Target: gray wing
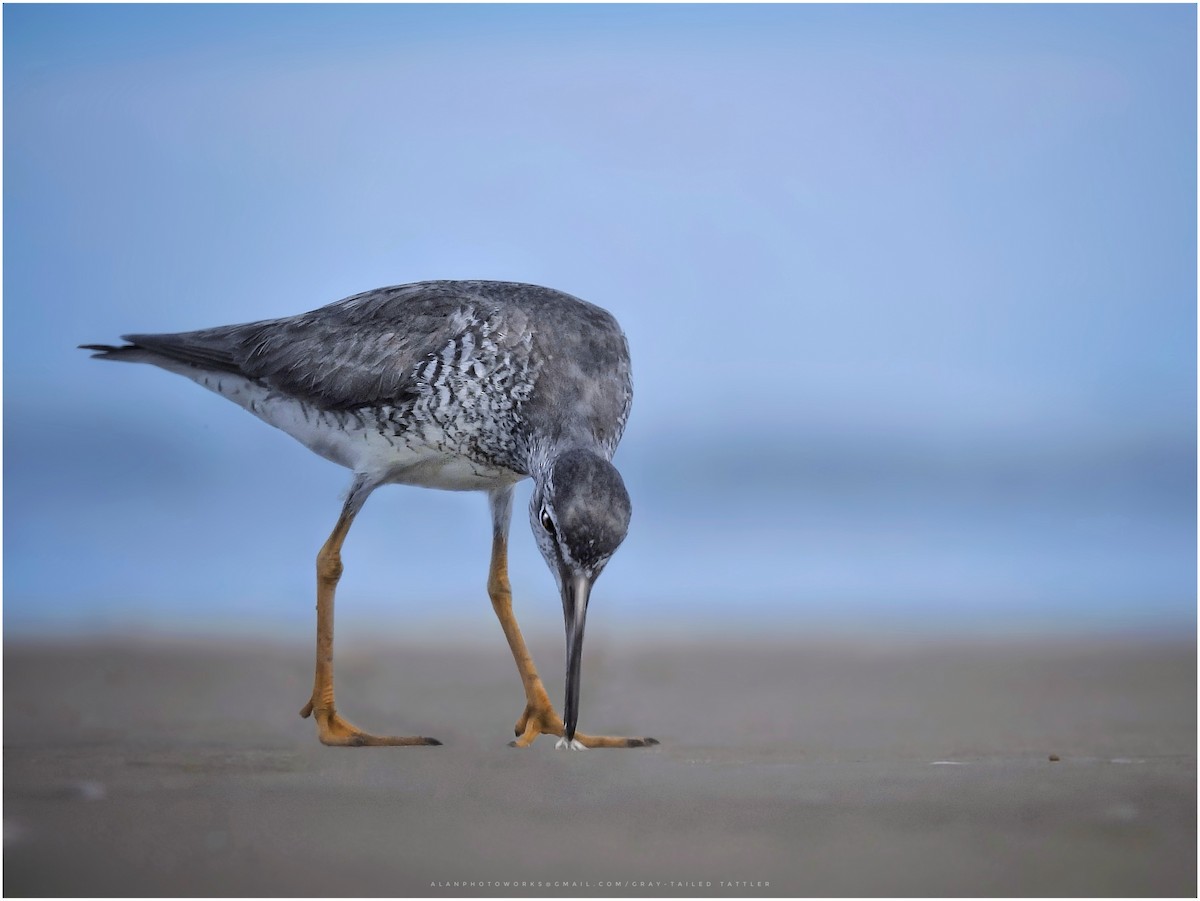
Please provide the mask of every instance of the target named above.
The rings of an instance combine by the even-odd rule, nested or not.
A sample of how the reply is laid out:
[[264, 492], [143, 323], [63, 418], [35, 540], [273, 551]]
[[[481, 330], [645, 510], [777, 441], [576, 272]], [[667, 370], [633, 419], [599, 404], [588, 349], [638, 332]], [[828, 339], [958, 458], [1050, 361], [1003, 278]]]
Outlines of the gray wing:
[[123, 336], [130, 344], [122, 348], [93, 347], [109, 358], [147, 359], [147, 353], [203, 369], [235, 373], [325, 409], [349, 409], [383, 403], [399, 406], [414, 398], [417, 387], [414, 372], [417, 365], [452, 339], [456, 326], [454, 314], [471, 299], [441, 283], [427, 283], [372, 290], [295, 317], [171, 334], [135, 334]]
[[418, 283], [365, 292], [300, 316], [175, 334], [128, 335], [126, 347], [87, 345], [105, 358], [158, 363], [175, 369], [181, 364], [210, 371], [235, 373], [325, 409], [350, 409], [376, 405], [405, 406], [434, 391], [454, 390], [446, 373], [471, 374], [462, 391], [486, 390], [521, 406], [521, 416], [530, 431], [553, 440], [596, 438], [612, 452], [624, 431], [632, 396], [627, 342], [614, 318], [603, 310], [564, 293], [533, 285], [503, 282], [444, 281]]

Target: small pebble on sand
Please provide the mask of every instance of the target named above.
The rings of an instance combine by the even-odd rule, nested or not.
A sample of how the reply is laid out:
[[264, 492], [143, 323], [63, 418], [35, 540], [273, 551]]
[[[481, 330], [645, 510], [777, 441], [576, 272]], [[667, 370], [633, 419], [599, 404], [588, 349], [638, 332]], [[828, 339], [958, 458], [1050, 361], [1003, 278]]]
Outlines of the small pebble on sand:
[[68, 787], [66, 792], [67, 796], [74, 799], [92, 802], [105, 800], [107, 792], [103, 783], [89, 780], [74, 783]]

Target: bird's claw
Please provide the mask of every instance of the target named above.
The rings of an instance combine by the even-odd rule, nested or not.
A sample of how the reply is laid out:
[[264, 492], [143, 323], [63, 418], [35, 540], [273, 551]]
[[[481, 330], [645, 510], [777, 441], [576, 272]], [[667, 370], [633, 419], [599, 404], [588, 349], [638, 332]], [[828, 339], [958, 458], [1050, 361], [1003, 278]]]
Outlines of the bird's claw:
[[567, 738], [564, 736], [559, 738], [555, 749], [576, 750], [582, 751], [588, 749], [577, 739], [572, 739], [568, 742]]

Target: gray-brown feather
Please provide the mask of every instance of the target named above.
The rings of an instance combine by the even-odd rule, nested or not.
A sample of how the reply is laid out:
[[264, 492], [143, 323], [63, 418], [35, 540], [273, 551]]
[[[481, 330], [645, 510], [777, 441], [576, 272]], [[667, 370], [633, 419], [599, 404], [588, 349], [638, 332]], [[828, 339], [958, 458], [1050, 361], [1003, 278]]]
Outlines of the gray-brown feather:
[[623, 431], [632, 396], [627, 344], [615, 320], [604, 310], [552, 289], [516, 283], [476, 281], [437, 281], [377, 289], [292, 317], [172, 334], [131, 334], [125, 348], [98, 346], [108, 358], [154, 362], [153, 355], [208, 371], [237, 373], [274, 391], [328, 411], [380, 410], [384, 427], [452, 433], [456, 429], [471, 433], [472, 456], [504, 457], [506, 465], [520, 461], [522, 471], [534, 444], [598, 444], [610, 457]]

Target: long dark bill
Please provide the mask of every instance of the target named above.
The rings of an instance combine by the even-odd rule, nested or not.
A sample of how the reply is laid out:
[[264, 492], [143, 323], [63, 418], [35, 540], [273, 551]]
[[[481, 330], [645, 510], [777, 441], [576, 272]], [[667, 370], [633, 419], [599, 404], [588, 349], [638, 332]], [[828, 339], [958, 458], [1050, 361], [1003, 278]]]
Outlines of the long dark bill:
[[564, 707], [564, 733], [568, 743], [574, 739], [578, 715], [582, 650], [587, 608], [592, 583], [584, 575], [568, 581], [563, 581], [563, 600], [566, 631], [567, 656], [566, 675], [566, 697]]

